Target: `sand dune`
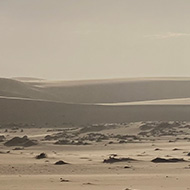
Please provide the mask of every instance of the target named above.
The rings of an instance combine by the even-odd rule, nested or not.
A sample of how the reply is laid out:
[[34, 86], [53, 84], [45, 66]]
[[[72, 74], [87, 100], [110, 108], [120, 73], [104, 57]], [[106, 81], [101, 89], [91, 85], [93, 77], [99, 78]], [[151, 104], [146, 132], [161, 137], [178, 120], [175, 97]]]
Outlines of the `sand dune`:
[[[133, 79], [120, 79], [98, 80], [74, 81], [35, 81], [25, 80], [24, 84], [29, 85], [36, 89], [42, 93], [48, 94], [50, 96], [43, 98], [65, 102], [80, 103], [111, 103], [126, 102], [143, 101], [154, 100], [167, 99], [190, 98], [190, 78], [135, 78]], [[33, 98], [32, 94], [30, 98]]]
[[170, 121], [176, 120], [183, 121], [189, 121], [190, 105], [126, 105], [120, 106], [92, 105], [72, 104], [68, 104], [55, 102], [35, 100], [19, 99], [10, 99], [0, 97], [0, 119], [1, 123], [9, 123], [13, 122], [20, 123], [25, 123], [30, 124], [34, 123], [38, 126], [55, 125], [64, 126], [64, 124], [75, 125], [101, 123], [129, 122], [140, 121], [152, 121], [150, 120], [159, 121], [159, 120]]
[[190, 78], [161, 78], [125, 79], [120, 79], [81, 81], [54, 81], [36, 80], [24, 78], [24, 82], [11, 79], [0, 79], [0, 96], [0, 123], [9, 123], [14, 122], [41, 125], [67, 125], [65, 124], [76, 125], [98, 123], [131, 122], [139, 121], [160, 120], [170, 121], [171, 120], [184, 120], [189, 121], [190, 101]]
[[14, 97], [29, 98], [38, 99], [55, 100], [57, 99], [51, 93], [47, 93], [38, 88], [26, 83], [11, 79], [4, 78], [0, 78], [0, 94], [1, 96]]

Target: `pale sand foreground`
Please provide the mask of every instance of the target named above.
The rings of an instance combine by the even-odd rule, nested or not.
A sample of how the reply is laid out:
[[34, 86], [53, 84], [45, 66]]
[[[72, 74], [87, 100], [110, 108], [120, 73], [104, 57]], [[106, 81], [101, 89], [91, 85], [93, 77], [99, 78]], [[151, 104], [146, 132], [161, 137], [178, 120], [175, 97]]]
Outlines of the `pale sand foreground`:
[[[47, 133], [46, 129], [24, 129], [24, 134], [27, 134], [31, 138], [39, 141], [38, 145], [30, 147], [25, 147], [24, 150], [13, 150], [14, 147], [5, 147], [2, 142], [0, 145], [1, 152], [0, 157], [0, 189], [5, 190], [18, 190], [23, 189], [34, 190], [38, 189], [48, 190], [53, 189], [60, 190], [58, 189], [76, 190], [80, 189], [99, 190], [123, 190], [127, 189], [136, 190], [159, 190], [163, 189], [172, 190], [183, 190], [190, 189], [190, 182], [189, 178], [190, 170], [190, 163], [187, 154], [190, 150], [189, 146], [190, 142], [186, 140], [181, 139], [175, 142], [168, 142], [169, 138], [171, 141], [177, 137], [171, 136], [165, 137], [143, 138], [141, 142], [120, 144], [109, 144], [105, 141], [99, 142], [94, 142], [90, 145], [56, 145], [51, 141], [41, 141], [45, 135], [55, 132]], [[128, 157], [136, 159], [138, 161], [130, 162], [122, 162], [109, 164], [101, 162], [112, 153], [118, 154], [118, 157]], [[174, 163], [152, 163], [151, 160], [157, 156], [161, 157], [184, 158], [188, 162]], [[14, 133], [10, 132], [4, 133], [2, 129], [0, 134], [4, 134], [9, 139], [15, 136], [22, 136], [23, 134], [18, 131]], [[38, 160], [34, 157], [41, 152], [45, 152], [48, 156], [48, 158]], [[137, 134], [137, 127], [127, 127], [128, 134]], [[66, 162], [71, 163], [66, 165], [54, 165], [54, 163], [59, 160], [63, 160]], [[125, 128], [121, 128], [117, 130], [124, 134]], [[66, 182], [61, 182], [60, 178], [70, 181]], [[109, 132], [116, 132], [115, 128]], [[157, 147], [161, 150], [154, 151]], [[128, 165], [131, 168], [123, 168]], [[9, 149], [11, 153], [6, 153]], [[105, 129], [102, 134], [107, 132]], [[172, 149], [177, 148], [176, 151]]]
[[[127, 189], [136, 190], [159, 190], [163, 189], [174, 190], [182, 190], [189, 189], [190, 184], [188, 175], [181, 175], [178, 180], [175, 175], [170, 175], [169, 179], [163, 175], [151, 174], [147, 175], [138, 174], [134, 175], [75, 175], [69, 176], [71, 175], [65, 176], [72, 181], [67, 183], [62, 183], [58, 180], [60, 176], [56, 175], [42, 175], [38, 176], [30, 175], [20, 176], [22, 177], [16, 176], [5, 176], [1, 177], [1, 189], [6, 190], [13, 189], [11, 190], [22, 189], [37, 190], [35, 189], [44, 190], [55, 189], [59, 190], [63, 189], [74, 190], [84, 189], [85, 190], [114, 190], [119, 189], [123, 190]], [[89, 180], [92, 184], [88, 184]]]
[[[18, 159], [10, 158], [10, 155], [1, 157], [1, 167], [0, 165], [1, 175], [0, 177], [1, 185], [0, 189], [5, 190], [14, 190], [27, 189], [31, 190], [42, 189], [70, 189], [74, 190], [81, 189], [100, 189], [104, 190], [107, 189], [112, 190], [119, 189], [123, 190], [127, 188], [143, 190], [162, 189], [183, 190], [190, 188], [189, 174], [190, 170], [184, 167], [189, 167], [189, 163], [172, 163], [168, 164], [164, 163], [158, 164], [150, 163], [147, 159], [148, 156], [139, 157], [143, 160], [136, 163], [123, 163], [107, 164], [101, 163], [102, 157], [108, 153], [114, 151], [106, 151], [104, 150], [96, 152], [96, 157], [93, 153], [93, 150], [85, 150], [79, 157], [78, 151], [64, 151], [64, 156], [59, 156], [59, 158], [64, 158], [64, 160], [71, 161], [72, 165], [56, 166], [53, 165], [55, 158], [50, 158], [50, 163], [44, 163], [44, 161], [38, 160], [39, 163], [33, 158], [18, 155]], [[137, 153], [142, 151], [143, 146], [135, 150], [137, 151], [126, 151], [127, 146], [120, 151], [114, 150], [115, 153], [119, 152], [124, 153], [129, 152], [128, 154], [132, 155], [132, 152]], [[93, 160], [91, 161], [85, 160], [81, 161], [80, 156], [83, 155], [87, 156]], [[124, 169], [124, 165], [131, 165], [132, 169]], [[60, 182], [60, 178], [69, 180], [69, 182]], [[148, 148], [145, 151], [151, 152]], [[166, 147], [166, 144], [161, 145]], [[181, 156], [181, 151], [178, 155]]]

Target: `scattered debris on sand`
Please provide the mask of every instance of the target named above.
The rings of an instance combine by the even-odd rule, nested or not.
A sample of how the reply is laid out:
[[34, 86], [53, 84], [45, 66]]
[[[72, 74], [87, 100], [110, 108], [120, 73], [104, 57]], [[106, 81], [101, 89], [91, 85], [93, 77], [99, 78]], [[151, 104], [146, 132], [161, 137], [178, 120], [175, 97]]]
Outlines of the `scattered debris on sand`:
[[11, 150], [24, 150], [24, 148], [22, 147], [15, 147], [15, 148]]
[[181, 134], [185, 134], [185, 133], [182, 129], [181, 131], [182, 126], [183, 128], [187, 128], [187, 127], [182, 125], [178, 122], [148, 122], [150, 123], [146, 123], [139, 127], [141, 131], [139, 134], [139, 135], [144, 136], [152, 136], [156, 137], [165, 136], [176, 136]]
[[42, 159], [47, 158], [47, 154], [46, 153], [42, 153], [38, 155], [34, 158], [38, 159]]
[[105, 130], [113, 129], [119, 126], [118, 125], [118, 124], [111, 123], [109, 124], [95, 124], [81, 128], [79, 132], [80, 133], [95, 132]]
[[29, 137], [25, 136], [23, 137], [15, 137], [8, 141], [3, 144], [6, 146], [20, 146], [27, 147], [35, 145], [37, 145], [37, 141], [31, 140], [27, 138]]
[[70, 180], [65, 179], [61, 178], [60, 177], [60, 182], [70, 182]]
[[55, 142], [55, 144], [60, 145], [89, 145], [89, 143], [85, 142], [78, 140], [80, 141], [70, 140], [65, 139], [63, 140], [59, 140]]
[[137, 161], [135, 159], [129, 158], [115, 158], [115, 156], [109, 156], [109, 158], [108, 159], [104, 159], [103, 162], [104, 163], [109, 163], [112, 164], [110, 163], [121, 162], [126, 162]]
[[159, 163], [173, 163], [180, 162], [184, 162], [186, 161], [182, 158], [168, 158], [170, 159], [160, 158], [158, 157], [154, 159], [150, 162]]
[[83, 183], [83, 185], [95, 185], [89, 182], [87, 183]]

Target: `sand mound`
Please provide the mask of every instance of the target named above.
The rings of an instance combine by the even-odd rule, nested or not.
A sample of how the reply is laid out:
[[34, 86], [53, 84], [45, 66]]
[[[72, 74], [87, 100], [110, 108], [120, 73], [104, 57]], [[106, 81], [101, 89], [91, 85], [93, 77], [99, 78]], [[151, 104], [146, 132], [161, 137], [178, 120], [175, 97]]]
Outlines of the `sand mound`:
[[[23, 82], [10, 79], [4, 79], [0, 78], [0, 108], [0, 124], [15, 123], [19, 123], [23, 126], [28, 125], [40, 125], [40, 127], [60, 126], [71, 125], [88, 125], [104, 123], [115, 123], [143, 121], [189, 121], [190, 101], [190, 78], [140, 79], [132, 79], [85, 81], [61, 82], [54, 82], [40, 81], [36, 80], [36, 82]], [[141, 129], [147, 133], [146, 130], [153, 130], [149, 132], [159, 136], [162, 128], [161, 125], [159, 131], [150, 125], [146, 126], [142, 126]], [[80, 132], [101, 131], [103, 127], [101, 126], [91, 126], [81, 130]], [[138, 102], [141, 101], [149, 101], [151, 100], [156, 100], [153, 102]], [[172, 133], [172, 135], [177, 135], [179, 134]], [[71, 102], [69, 103], [62, 103], [64, 102]], [[126, 102], [130, 104], [125, 105]]]
[[27, 147], [32, 146], [37, 144], [37, 142], [29, 139], [27, 138], [29, 137], [25, 136], [21, 138], [19, 137], [15, 137], [3, 144], [6, 146], [22, 146]]

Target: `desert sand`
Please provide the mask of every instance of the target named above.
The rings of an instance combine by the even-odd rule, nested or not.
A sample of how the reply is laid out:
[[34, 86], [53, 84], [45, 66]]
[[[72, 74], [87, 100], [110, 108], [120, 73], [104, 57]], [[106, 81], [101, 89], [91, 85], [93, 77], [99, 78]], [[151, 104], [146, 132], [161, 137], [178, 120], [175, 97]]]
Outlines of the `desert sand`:
[[41, 189], [46, 190], [53, 189], [71, 189], [124, 190], [159, 190], [163, 189], [172, 190], [183, 190], [190, 189], [189, 173], [190, 169], [190, 151], [189, 147], [190, 139], [190, 99], [190, 78], [157, 78], [123, 79], [80, 81], [47, 81], [42, 79], [28, 78], [2, 79], [0, 81], [0, 94], [0, 190]]
[[[119, 189], [123, 190], [128, 189], [134, 190], [171, 189], [189, 189], [190, 183], [188, 179], [190, 167], [189, 150], [189, 140], [190, 128], [188, 123], [182, 122], [178, 123], [174, 122], [165, 123], [161, 122], [138, 122], [136, 123], [129, 123], [106, 125], [97, 125], [89, 127], [61, 129], [40, 128], [42, 129], [31, 128], [21, 129], [16, 127], [11, 129], [1, 129], [1, 133], [5, 138], [0, 145], [1, 149], [0, 156], [0, 173], [1, 189], [7, 190], [28, 189], [103, 189]], [[26, 135], [31, 140], [38, 143], [32, 146], [21, 146], [15, 142], [14, 146], [7, 146], [6, 142], [15, 137], [21, 138]], [[158, 157], [168, 159], [174, 158], [183, 159], [183, 162], [154, 163], [150, 161]], [[61, 160], [68, 164], [59, 165], [55, 165], [56, 162]], [[39, 159], [35, 158], [42, 153], [45, 153], [45, 158]], [[108, 158], [112, 158], [110, 163], [104, 163]], [[127, 158], [122, 162], [120, 158]], [[128, 160], [129, 158], [134, 160]]]

